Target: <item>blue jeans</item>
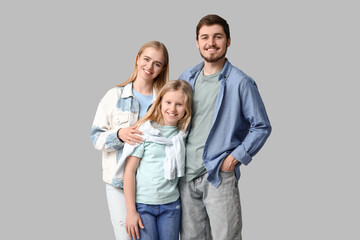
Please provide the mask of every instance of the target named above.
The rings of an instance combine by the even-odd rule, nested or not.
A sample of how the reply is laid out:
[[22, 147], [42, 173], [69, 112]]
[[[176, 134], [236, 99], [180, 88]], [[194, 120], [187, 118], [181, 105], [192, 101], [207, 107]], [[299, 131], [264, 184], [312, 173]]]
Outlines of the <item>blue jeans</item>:
[[140, 229], [140, 240], [178, 240], [179, 236], [181, 217], [181, 203], [180, 198], [176, 201], [171, 203], [158, 205], [152, 205], [146, 204], [136, 203], [137, 212], [138, 212], [142, 220], [145, 229], [138, 228]]

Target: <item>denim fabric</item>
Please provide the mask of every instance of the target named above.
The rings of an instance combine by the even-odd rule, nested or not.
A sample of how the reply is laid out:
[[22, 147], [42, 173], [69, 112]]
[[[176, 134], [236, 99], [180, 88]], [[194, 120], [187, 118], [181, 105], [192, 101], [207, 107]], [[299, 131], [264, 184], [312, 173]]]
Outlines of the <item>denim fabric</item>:
[[[226, 156], [230, 154], [239, 161], [235, 169], [237, 179], [240, 179], [240, 164], [248, 165], [255, 154], [261, 149], [271, 132], [271, 126], [266, 111], [256, 84], [254, 80], [239, 69], [234, 67], [227, 59], [219, 77], [219, 82], [221, 83], [216, 102], [213, 123], [206, 141], [202, 158], [205, 166], [209, 174], [208, 179], [215, 187], [219, 186], [221, 182], [219, 173], [221, 165]], [[196, 79], [203, 68], [204, 63], [202, 63], [185, 71], [179, 78], [188, 81], [194, 87]]]
[[136, 207], [144, 225], [144, 229], [140, 229], [140, 240], [178, 240], [179, 236], [181, 216], [181, 203], [180, 198], [176, 201], [171, 203], [159, 205], [150, 205], [146, 204], [136, 203]]
[[110, 184], [106, 184], [106, 192], [108, 204], [111, 220], [113, 227], [116, 240], [121, 240], [128, 239], [128, 235], [127, 235], [125, 227], [126, 213], [126, 209], [125, 198], [123, 190], [112, 186]]
[[102, 151], [102, 157], [103, 179], [105, 183], [112, 184], [113, 174], [117, 162], [121, 156], [124, 144], [117, 136], [118, 129], [125, 128], [135, 125], [138, 120], [138, 111], [131, 112], [130, 109], [137, 110], [139, 104], [132, 94], [132, 82], [123, 87], [116, 87], [109, 90], [101, 100], [98, 106], [91, 131], [91, 139], [93, 144], [96, 149]]
[[209, 183], [207, 179], [207, 174], [201, 176], [190, 181], [180, 181], [179, 186], [182, 204], [182, 213], [181, 240], [241, 240], [242, 219], [241, 214], [240, 196], [236, 177], [234, 172], [226, 172], [220, 171], [222, 181], [218, 188]]

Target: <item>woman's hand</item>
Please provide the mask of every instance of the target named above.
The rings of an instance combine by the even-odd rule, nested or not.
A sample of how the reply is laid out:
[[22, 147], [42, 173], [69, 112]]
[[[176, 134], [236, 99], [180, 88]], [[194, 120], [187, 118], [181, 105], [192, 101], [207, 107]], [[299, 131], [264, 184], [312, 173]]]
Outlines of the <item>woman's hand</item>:
[[117, 135], [120, 140], [131, 145], [135, 145], [137, 143], [141, 143], [143, 140], [144, 139], [139, 136], [135, 134], [138, 134], [143, 135], [142, 131], [136, 130], [136, 126], [132, 126], [127, 128], [122, 128], [118, 130]]
[[140, 232], [138, 226], [143, 229], [144, 229], [144, 227], [139, 214], [137, 214], [139, 213], [135, 211], [133, 212], [127, 213], [126, 220], [126, 231], [129, 236], [129, 238], [135, 240], [140, 238]]

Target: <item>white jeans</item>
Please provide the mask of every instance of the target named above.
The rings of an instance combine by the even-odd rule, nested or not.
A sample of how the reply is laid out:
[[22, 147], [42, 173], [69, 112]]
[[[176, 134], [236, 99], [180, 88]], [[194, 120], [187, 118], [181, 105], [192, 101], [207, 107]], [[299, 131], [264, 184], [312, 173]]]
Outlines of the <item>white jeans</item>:
[[109, 210], [112, 223], [115, 235], [116, 240], [122, 240], [129, 239], [129, 237], [126, 232], [125, 226], [126, 214], [126, 205], [124, 193], [122, 189], [116, 188], [108, 184], [106, 184], [106, 192]]

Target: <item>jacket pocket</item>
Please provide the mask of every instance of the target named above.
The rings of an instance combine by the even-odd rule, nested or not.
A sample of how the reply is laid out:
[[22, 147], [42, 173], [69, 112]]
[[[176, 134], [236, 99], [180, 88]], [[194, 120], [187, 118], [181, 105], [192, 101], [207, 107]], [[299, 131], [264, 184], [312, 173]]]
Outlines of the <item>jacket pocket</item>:
[[130, 125], [129, 120], [130, 122], [130, 117], [129, 113], [124, 113], [116, 112], [114, 113], [113, 114], [111, 120], [111, 126], [113, 129], [117, 128], [121, 127], [119, 128], [129, 127]]
[[125, 112], [115, 112], [112, 114], [111, 121], [111, 125], [112, 129], [119, 128], [124, 128], [129, 127], [135, 125], [138, 119], [138, 115], [137, 113]]

